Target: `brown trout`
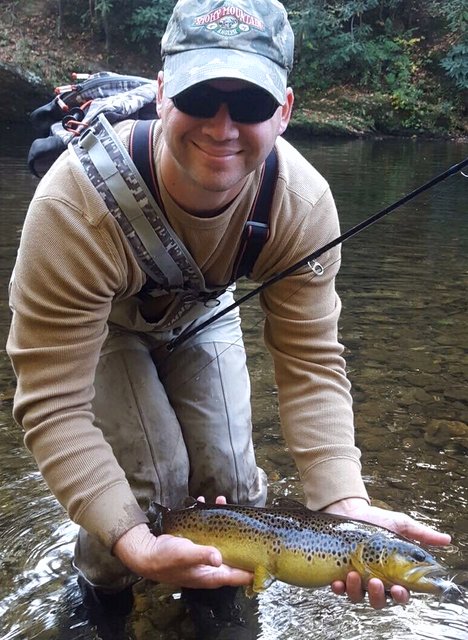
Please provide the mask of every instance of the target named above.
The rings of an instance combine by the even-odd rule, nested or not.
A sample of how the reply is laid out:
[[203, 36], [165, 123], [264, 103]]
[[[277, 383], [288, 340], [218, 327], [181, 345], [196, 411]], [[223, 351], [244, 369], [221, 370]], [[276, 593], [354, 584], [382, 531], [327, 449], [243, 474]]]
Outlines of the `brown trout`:
[[215, 546], [221, 553], [225, 564], [252, 572], [254, 576], [252, 592], [261, 592], [276, 579], [300, 587], [316, 588], [328, 585], [337, 580], [344, 580], [350, 571], [358, 571], [365, 584], [372, 576], [381, 579], [386, 587], [401, 585], [413, 591], [452, 596], [459, 592], [458, 587], [449, 580], [441, 577], [446, 571], [439, 562], [422, 547], [382, 527], [336, 515], [312, 511], [291, 500], [281, 500], [271, 507], [261, 508], [236, 505], [210, 505], [200, 502], [183, 509], [171, 510], [153, 502], [148, 512], [150, 528], [154, 535], [169, 534], [186, 538], [195, 543]]

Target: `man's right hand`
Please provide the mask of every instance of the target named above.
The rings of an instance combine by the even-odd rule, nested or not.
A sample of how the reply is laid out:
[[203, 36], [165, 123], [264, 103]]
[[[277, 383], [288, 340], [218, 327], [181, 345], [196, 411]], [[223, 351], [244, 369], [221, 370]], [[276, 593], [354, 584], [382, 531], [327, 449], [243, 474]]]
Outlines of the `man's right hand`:
[[156, 582], [161, 582], [189, 588], [217, 588], [223, 586], [233, 586], [248, 585], [252, 583], [253, 575], [249, 572], [223, 565], [221, 553], [215, 547], [194, 544], [187, 539], [165, 534], [155, 537], [145, 524], [139, 524], [128, 531], [116, 542], [113, 548], [113, 553], [135, 574]]

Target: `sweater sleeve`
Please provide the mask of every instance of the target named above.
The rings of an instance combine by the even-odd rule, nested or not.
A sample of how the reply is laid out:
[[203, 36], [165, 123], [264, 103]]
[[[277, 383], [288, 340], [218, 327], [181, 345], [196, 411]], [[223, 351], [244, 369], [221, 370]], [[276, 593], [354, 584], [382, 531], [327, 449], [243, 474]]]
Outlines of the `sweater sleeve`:
[[[309, 267], [302, 268], [268, 288], [262, 293], [261, 300], [266, 317], [265, 326], [265, 342], [273, 357], [278, 390], [281, 424], [287, 444], [298, 468], [309, 508], [320, 509], [336, 501], [350, 497], [368, 498], [361, 475], [360, 454], [354, 443], [354, 426], [350, 385], [346, 375], [341, 345], [338, 340], [338, 323], [341, 305], [335, 290], [335, 279], [340, 263], [340, 250], [336, 247], [318, 259], [324, 270], [323, 275], [316, 276]], [[335, 204], [329, 188], [322, 179], [322, 189], [308, 202], [299, 204], [296, 196], [285, 187], [282, 199], [283, 212], [290, 213], [278, 218], [278, 224], [273, 226], [272, 244], [264, 255], [263, 266], [268, 272], [268, 264], [275, 265], [276, 272], [291, 265], [320, 248], [339, 235], [339, 225]]]
[[[18, 380], [13, 417], [26, 429], [25, 442], [32, 453], [47, 484], [73, 520], [95, 535], [109, 548], [127, 530], [145, 519], [115, 458], [101, 431], [93, 425], [92, 401], [94, 396], [93, 381], [101, 347], [107, 333], [107, 320], [114, 297], [135, 293], [142, 284], [137, 266], [131, 262], [115, 224], [104, 211], [88, 220], [84, 211], [98, 211], [102, 206], [97, 195], [81, 193], [67, 170], [61, 169], [41, 183], [26, 217], [16, 264], [10, 286], [10, 303], [13, 315], [7, 347]], [[64, 197], [54, 185], [54, 180], [77, 191], [75, 199], [63, 188]]]

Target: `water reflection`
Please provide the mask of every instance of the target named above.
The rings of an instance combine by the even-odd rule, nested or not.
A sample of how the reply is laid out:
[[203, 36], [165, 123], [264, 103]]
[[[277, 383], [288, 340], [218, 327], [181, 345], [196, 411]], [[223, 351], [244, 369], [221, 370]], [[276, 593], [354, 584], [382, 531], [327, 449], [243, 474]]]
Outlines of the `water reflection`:
[[333, 638], [343, 640], [359, 640], [369, 637], [385, 640], [432, 639], [467, 640], [467, 619], [460, 616], [460, 607], [449, 604], [440, 605], [423, 596], [415, 597], [406, 607], [392, 606], [371, 615], [365, 604], [346, 608], [328, 592], [321, 590], [310, 597], [310, 592], [283, 584], [275, 583], [260, 599], [262, 631], [259, 640], [303, 640], [308, 637], [317, 640], [327, 640]]
[[[344, 245], [339, 287], [344, 307], [339, 331], [346, 346], [349, 374], [353, 382], [358, 442], [363, 451], [363, 471], [372, 496], [453, 534], [453, 545], [438, 555], [460, 573], [460, 581], [468, 579], [468, 520], [466, 456], [468, 445], [466, 294], [467, 286], [468, 220], [466, 216], [466, 181], [457, 175]], [[14, 384], [6, 354], [0, 351], [0, 481], [0, 537], [0, 634], [3, 640], [124, 638], [173, 640], [196, 638], [195, 629], [179, 596], [160, 587], [137, 584], [135, 611], [126, 625], [108, 620], [90, 620], [81, 603], [70, 564], [75, 528], [48, 491], [22, 443], [22, 435], [11, 419], [11, 400]], [[415, 595], [409, 606], [374, 612], [366, 604], [352, 606], [326, 589], [312, 592], [277, 583], [260, 597], [251, 637], [269, 640], [358, 638], [467, 640], [468, 636], [468, 602], [441, 603], [429, 596]], [[345, 229], [392, 202], [447, 167], [461, 160], [466, 150], [457, 143], [384, 140], [295, 143], [330, 181]], [[270, 359], [261, 342], [262, 318], [255, 299], [243, 306], [243, 322], [251, 365], [255, 437], [259, 461], [268, 474], [272, 494], [302, 497], [293, 462], [285, 455], [277, 414], [277, 399]], [[28, 140], [21, 141], [18, 130], [0, 136], [0, 202], [2, 211], [0, 241], [0, 334], [4, 345], [9, 322], [6, 291], [26, 207], [36, 183], [23, 163]]]

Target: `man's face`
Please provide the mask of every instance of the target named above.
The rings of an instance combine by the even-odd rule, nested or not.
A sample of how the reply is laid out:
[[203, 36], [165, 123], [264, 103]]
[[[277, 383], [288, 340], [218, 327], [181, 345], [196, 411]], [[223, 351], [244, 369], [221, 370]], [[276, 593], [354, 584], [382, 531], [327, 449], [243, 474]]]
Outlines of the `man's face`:
[[[163, 77], [161, 73], [159, 79], [160, 89], [158, 103], [158, 110], [162, 123], [165, 145], [162, 161], [166, 187], [176, 200], [183, 204], [183, 199], [179, 195], [184, 186], [191, 189], [192, 194], [209, 197], [218, 194], [219, 199], [228, 201], [238, 193], [244, 183], [246, 177], [262, 163], [271, 151], [276, 139], [286, 128], [289, 121], [293, 99], [292, 90], [288, 89], [286, 104], [278, 107], [271, 118], [263, 122], [252, 124], [244, 124], [233, 121], [225, 102], [213, 117], [201, 118], [190, 116], [177, 109], [170, 98], [165, 98], [163, 88]], [[253, 86], [243, 81], [230, 79], [217, 79], [207, 83], [212, 86], [223, 91], [234, 91]], [[179, 193], [171, 193], [171, 185], [166, 183], [169, 174], [178, 184]]]

